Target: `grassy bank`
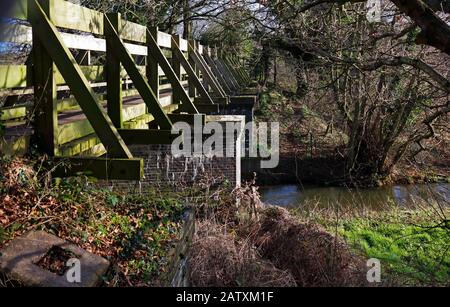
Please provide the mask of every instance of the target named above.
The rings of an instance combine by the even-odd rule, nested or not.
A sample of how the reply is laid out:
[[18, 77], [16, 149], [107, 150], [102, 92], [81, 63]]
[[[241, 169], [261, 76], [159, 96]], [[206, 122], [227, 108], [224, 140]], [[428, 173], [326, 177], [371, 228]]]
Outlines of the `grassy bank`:
[[104, 286], [149, 286], [163, 283], [167, 269], [168, 256], [178, 238], [178, 234], [181, 227], [184, 209], [181, 195], [167, 192], [162, 194], [155, 190], [149, 190], [143, 195], [131, 195], [93, 187], [91, 179], [81, 177], [61, 181], [57, 183], [47, 180], [47, 175], [36, 170], [40, 167], [31, 168], [32, 162], [19, 160], [9, 161], [3, 160], [0, 167], [0, 249], [13, 239], [31, 230], [42, 230], [74, 243], [88, 251], [108, 259], [111, 263], [111, 269], [104, 278]]
[[337, 234], [347, 242], [352, 249], [366, 259], [375, 258], [380, 259], [382, 266], [382, 279], [384, 285], [411, 286], [450, 286], [450, 233], [449, 222], [444, 218], [450, 214], [450, 209], [418, 209], [406, 211], [396, 209], [380, 212], [375, 212], [360, 214], [350, 213], [342, 214], [334, 212], [317, 212], [306, 214], [295, 213], [303, 220], [307, 219], [322, 225], [330, 232]]

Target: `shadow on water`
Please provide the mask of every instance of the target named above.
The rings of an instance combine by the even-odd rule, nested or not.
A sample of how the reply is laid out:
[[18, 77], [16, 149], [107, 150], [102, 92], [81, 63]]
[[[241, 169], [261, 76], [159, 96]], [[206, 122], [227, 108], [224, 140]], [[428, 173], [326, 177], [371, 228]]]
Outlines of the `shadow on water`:
[[388, 205], [394, 204], [403, 208], [407, 208], [417, 201], [423, 200], [428, 201], [438, 196], [443, 203], [450, 204], [450, 184], [444, 183], [436, 184], [404, 185], [366, 189], [352, 189], [336, 187], [319, 187], [305, 186], [303, 189], [296, 185], [269, 186], [260, 188], [263, 203], [290, 208], [313, 206], [327, 208], [335, 206], [346, 207], [351, 207], [357, 205], [373, 210], [382, 210]]

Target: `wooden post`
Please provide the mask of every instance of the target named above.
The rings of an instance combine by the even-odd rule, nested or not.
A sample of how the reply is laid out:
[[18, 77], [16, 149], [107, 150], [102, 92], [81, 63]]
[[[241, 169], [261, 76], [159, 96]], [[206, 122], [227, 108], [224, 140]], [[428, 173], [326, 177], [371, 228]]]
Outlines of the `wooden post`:
[[[58, 131], [57, 93], [57, 89], [56, 85], [55, 76], [57, 70], [56, 66], [51, 57], [46, 50], [39, 37], [34, 27], [32, 32], [33, 42], [33, 50], [32, 54], [34, 63], [34, 95], [36, 110], [35, 117], [35, 121], [38, 145], [41, 150], [51, 156], [57, 155], [58, 147], [57, 137]], [[53, 0], [39, 0], [44, 12], [51, 22], [53, 12]]]
[[[196, 88], [191, 79], [190, 77], [189, 79], [189, 96], [194, 98], [197, 97], [197, 92]], [[189, 57], [189, 63], [194, 70], [198, 78], [200, 75], [199, 70], [194, 60]], [[195, 43], [195, 41], [194, 40], [190, 40], [189, 39], [188, 44], [194, 45]], [[189, 49], [188, 53], [193, 51], [188, 48]], [[206, 86], [204, 87], [208, 90]]]
[[[152, 90], [154, 93], [158, 101], [160, 97], [160, 87], [159, 70], [159, 66], [158, 61], [154, 58], [150, 56], [150, 51], [149, 49], [147, 60], [146, 72], [148, 81]], [[158, 44], [158, 31], [159, 31], [157, 27], [149, 27], [149, 31], [147, 31], [147, 45], [150, 50], [151, 45], [150, 43], [153, 36]]]
[[[122, 106], [123, 108], [122, 91], [121, 63], [112, 50], [115, 48], [112, 37], [113, 33], [110, 33], [109, 28], [105, 26], [105, 33], [107, 45], [106, 52], [106, 63], [105, 67], [107, 87], [107, 107], [108, 114], [116, 128], [123, 128], [123, 117]], [[121, 30], [121, 15], [118, 13], [110, 13], [105, 15], [119, 34]]]
[[[173, 35], [172, 48], [172, 58], [171, 62], [172, 68], [175, 73], [176, 76], [180, 82], [181, 84], [182, 80], [181, 65], [179, 58], [174, 55], [176, 51], [175, 49], [179, 46], [180, 46], [181, 36], [177, 35]], [[176, 87], [172, 86], [172, 94], [173, 104], [180, 104], [181, 102], [181, 94], [182, 96], [181, 89], [180, 89]]]
[[[208, 47], [205, 48], [207, 49], [203, 51], [209, 56], [210, 54], [210, 48]], [[205, 87], [208, 92], [210, 91], [210, 86], [209, 88], [208, 84], [205, 83]], [[200, 72], [199, 73], [200, 75]]]

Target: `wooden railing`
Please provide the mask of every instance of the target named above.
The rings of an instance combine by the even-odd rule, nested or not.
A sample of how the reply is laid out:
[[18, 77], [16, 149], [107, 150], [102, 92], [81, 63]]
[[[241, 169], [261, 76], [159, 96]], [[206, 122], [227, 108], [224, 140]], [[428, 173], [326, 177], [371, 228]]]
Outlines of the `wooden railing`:
[[[62, 0], [18, 0], [15, 8], [0, 24], [0, 44], [32, 46], [32, 52], [25, 62], [0, 65], [0, 96], [6, 99], [6, 107], [0, 108], [0, 121], [9, 128], [29, 126], [25, 119], [32, 113], [34, 132], [40, 149], [55, 157], [91, 156], [96, 157], [107, 154], [108, 160], [100, 158], [79, 159], [93, 171], [96, 177], [119, 177], [123, 179], [136, 179], [142, 176], [142, 161], [133, 158], [127, 146], [138, 143], [149, 144], [162, 144], [171, 142], [174, 137], [170, 132], [173, 122], [188, 115], [218, 111], [218, 105], [229, 103], [229, 96], [238, 92], [250, 82], [248, 75], [232, 57], [218, 56], [216, 50], [201, 45], [195, 41], [189, 41], [122, 19], [120, 14], [105, 14]], [[104, 173], [101, 169], [107, 161], [114, 170]], [[140, 98], [139, 103], [127, 105], [128, 97]], [[150, 122], [156, 129], [147, 129]], [[3, 141], [0, 151], [7, 147]]]

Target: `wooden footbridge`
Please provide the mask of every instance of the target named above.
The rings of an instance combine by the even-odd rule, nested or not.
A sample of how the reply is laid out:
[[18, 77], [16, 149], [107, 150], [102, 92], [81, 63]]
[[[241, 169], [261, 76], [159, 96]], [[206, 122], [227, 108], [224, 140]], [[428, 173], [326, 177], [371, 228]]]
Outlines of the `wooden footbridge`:
[[143, 175], [143, 161], [133, 157], [128, 145], [170, 144], [175, 136], [170, 133], [174, 122], [181, 121], [191, 122], [197, 114], [220, 114], [222, 108], [230, 104], [249, 100], [251, 79], [238, 58], [223, 54], [216, 49], [201, 45], [196, 41], [189, 41], [161, 32], [157, 29], [123, 20], [118, 13], [105, 14], [62, 0], [18, 0], [16, 6], [0, 20], [0, 52], [9, 53], [10, 46], [25, 46], [31, 48], [31, 54], [21, 63], [14, 61], [0, 65], [0, 134], [0, 150], [2, 155], [21, 155], [30, 149], [30, 144], [36, 144], [38, 149], [56, 160], [63, 159], [70, 164], [72, 168], [61, 168], [60, 176], [70, 176], [82, 171], [89, 171], [93, 177], [128, 180], [140, 180]]

